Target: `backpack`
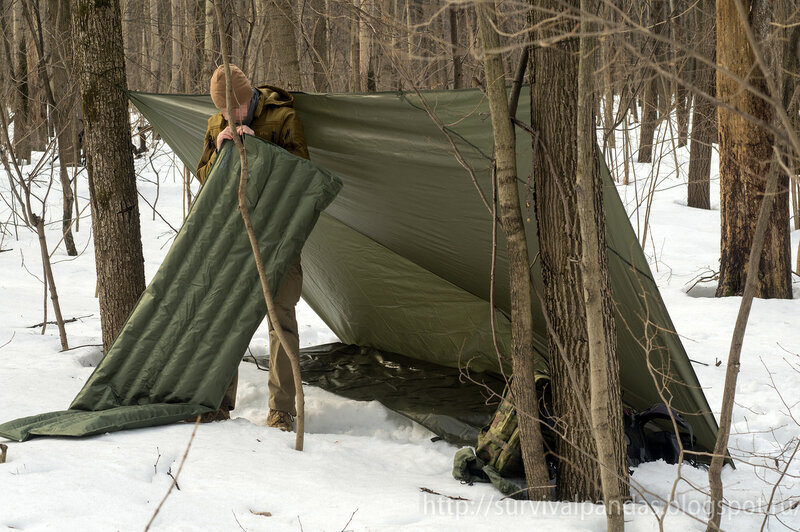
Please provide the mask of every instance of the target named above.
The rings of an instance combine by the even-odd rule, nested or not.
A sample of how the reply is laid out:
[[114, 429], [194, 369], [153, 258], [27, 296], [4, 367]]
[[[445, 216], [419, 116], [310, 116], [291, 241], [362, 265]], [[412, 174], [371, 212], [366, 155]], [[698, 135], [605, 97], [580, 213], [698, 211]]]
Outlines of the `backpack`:
[[[475, 455], [489, 465], [495, 468], [502, 476], [511, 477], [524, 476], [524, 469], [521, 456], [520, 439], [520, 432], [516, 411], [511, 402], [510, 384], [504, 391], [503, 396], [490, 425], [479, 433], [475, 451]], [[535, 378], [536, 387], [540, 405], [539, 412], [540, 419], [543, 423], [543, 434], [546, 448], [550, 443], [548, 436], [552, 433], [546, 429], [552, 422], [550, 418], [550, 406], [552, 401], [549, 385], [550, 379], [545, 375], [537, 374]]]
[[[670, 464], [676, 464], [680, 458], [681, 447], [686, 450], [692, 450], [695, 441], [691, 425], [685, 421], [679, 413], [663, 404], [657, 404], [646, 410], [637, 413], [628, 408], [623, 409], [624, 430], [627, 446], [627, 458], [629, 467], [635, 467], [642, 463], [654, 461], [661, 459]], [[672, 418], [679, 429], [679, 435], [675, 434], [672, 425]], [[655, 419], [662, 422], [654, 423]]]

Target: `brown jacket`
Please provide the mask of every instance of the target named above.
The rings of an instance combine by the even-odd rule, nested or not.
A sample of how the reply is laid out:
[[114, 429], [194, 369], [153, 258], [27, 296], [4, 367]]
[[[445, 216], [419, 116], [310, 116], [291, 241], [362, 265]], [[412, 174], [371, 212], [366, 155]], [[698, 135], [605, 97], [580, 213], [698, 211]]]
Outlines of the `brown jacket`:
[[[250, 126], [254, 131], [256, 136], [273, 143], [300, 157], [309, 158], [303, 129], [295, 111], [292, 107], [293, 97], [285, 90], [268, 85], [264, 85], [256, 88], [262, 92]], [[202, 185], [205, 180], [217, 155], [216, 138], [228, 124], [220, 112], [208, 118], [208, 127], [205, 135], [203, 153], [197, 167], [196, 176]]]

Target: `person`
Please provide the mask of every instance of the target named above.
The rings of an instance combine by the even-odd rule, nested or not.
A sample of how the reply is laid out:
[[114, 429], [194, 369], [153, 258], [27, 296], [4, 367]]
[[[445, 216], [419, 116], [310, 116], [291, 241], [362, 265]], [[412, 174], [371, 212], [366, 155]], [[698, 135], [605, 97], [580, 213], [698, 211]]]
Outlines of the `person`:
[[[200, 183], [204, 183], [225, 140], [232, 139], [231, 121], [239, 135], [247, 134], [256, 136], [275, 144], [300, 157], [309, 158], [302, 126], [293, 107], [293, 97], [285, 90], [267, 85], [252, 87], [247, 77], [238, 67], [231, 65], [232, 105], [233, 121], [228, 115], [226, 101], [225, 67], [221, 66], [213, 73], [210, 83], [211, 98], [220, 112], [208, 118], [208, 125], [204, 140], [204, 149], [195, 174]], [[293, 419], [296, 414], [295, 405], [295, 388], [290, 358], [270, 323], [269, 339], [270, 365], [268, 382], [269, 394], [267, 425], [286, 431], [293, 431]], [[300, 298], [302, 283], [302, 269], [299, 255], [273, 298], [277, 312], [276, 318], [290, 339], [292, 349], [299, 350], [299, 337], [295, 307]], [[201, 422], [228, 419], [235, 405], [238, 372], [227, 390], [219, 410], [201, 416]]]

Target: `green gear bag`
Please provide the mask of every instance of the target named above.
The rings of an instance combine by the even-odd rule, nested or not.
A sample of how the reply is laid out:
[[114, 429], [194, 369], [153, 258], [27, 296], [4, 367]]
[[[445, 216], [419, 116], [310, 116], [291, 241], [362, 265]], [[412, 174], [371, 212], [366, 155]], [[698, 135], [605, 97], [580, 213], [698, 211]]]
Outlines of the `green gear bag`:
[[489, 428], [481, 432], [478, 436], [475, 455], [492, 467], [501, 475], [506, 476], [517, 476], [523, 474], [523, 467], [520, 446], [520, 432], [515, 408], [508, 399], [511, 392], [507, 389], [502, 400], [495, 413]]

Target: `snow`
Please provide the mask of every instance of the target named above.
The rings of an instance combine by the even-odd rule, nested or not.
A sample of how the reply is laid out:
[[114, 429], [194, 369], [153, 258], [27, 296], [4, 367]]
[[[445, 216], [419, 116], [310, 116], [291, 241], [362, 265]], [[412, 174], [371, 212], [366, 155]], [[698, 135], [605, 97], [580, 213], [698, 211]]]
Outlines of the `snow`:
[[[307, 386], [305, 451], [294, 451], [294, 435], [266, 427], [266, 376], [251, 363], [241, 364], [238, 403], [233, 420], [199, 425], [178, 480], [179, 490], [173, 490], [153, 523], [152, 530], [530, 530], [604, 530], [603, 507], [587, 503], [506, 501], [489, 485], [462, 485], [451, 477], [452, 460], [457, 448], [442, 441], [431, 442], [431, 432], [374, 402], [355, 402]], [[8, 444], [8, 462], [0, 465], [0, 528], [27, 530], [143, 530], [173, 482], [195, 426], [185, 423], [78, 439], [48, 438]], [[63, 315], [80, 319], [66, 325], [70, 346], [83, 346], [61, 353], [57, 327], [29, 328], [42, 320], [41, 260], [36, 235], [25, 227], [14, 228], [8, 203], [0, 203], [0, 250], [0, 294], [0, 422], [66, 408], [100, 359], [100, 322], [95, 290], [94, 258], [88, 207], [84, 212], [75, 240], [81, 256], [71, 259], [60, 244], [60, 190], [56, 183], [48, 196], [47, 233]], [[698, 276], [719, 267], [718, 165], [712, 165], [712, 211], [686, 207], [687, 147], [672, 152], [672, 142], [664, 142], [654, 164], [634, 164], [635, 183], [617, 186], [635, 227], [643, 228], [654, 167], [657, 171], [645, 250], [665, 301], [715, 414], [719, 415], [729, 342], [741, 298], [713, 298], [714, 282], [701, 283], [687, 292]], [[755, 300], [745, 339], [730, 448], [739, 467], [723, 471], [728, 508], [723, 519], [724, 530], [750, 531], [760, 526], [774, 483], [800, 438], [800, 413], [796, 405], [800, 388], [800, 337], [797, 333], [800, 287], [795, 276], [794, 301]], [[663, 523], [666, 530], [702, 530], [708, 480], [705, 471], [682, 466], [677, 484], [678, 467], [659, 462], [640, 465], [632, 478], [642, 491], [627, 508], [627, 531], [654, 531], [664, 507], [658, 498], [669, 498], [675, 484], [675, 502], [689, 514], [669, 509]], [[156, 168], [159, 172], [158, 209], [165, 222], [140, 200], [146, 275], [150, 280], [161, 262], [183, 217], [183, 184], [172, 154], [161, 145], [151, 164], [147, 156], [136, 161], [139, 191], [152, 204], [156, 197]], [[303, 301], [298, 310], [302, 346], [332, 342], [337, 338]], [[792, 461], [774, 496], [778, 507], [798, 501], [800, 466]], [[800, 509], [790, 510], [768, 520], [771, 531], [800, 527]], [[250, 345], [256, 355], [266, 354], [267, 330], [262, 325]], [[89, 205], [85, 172], [78, 177], [80, 209]], [[10, 202], [7, 178], [0, 176], [0, 193]], [[800, 231], [792, 231], [792, 252], [796, 254]]]

